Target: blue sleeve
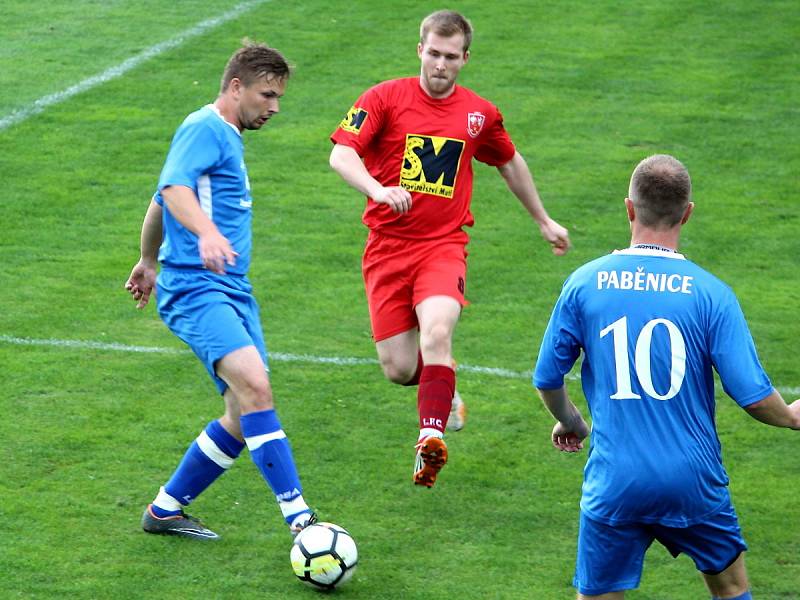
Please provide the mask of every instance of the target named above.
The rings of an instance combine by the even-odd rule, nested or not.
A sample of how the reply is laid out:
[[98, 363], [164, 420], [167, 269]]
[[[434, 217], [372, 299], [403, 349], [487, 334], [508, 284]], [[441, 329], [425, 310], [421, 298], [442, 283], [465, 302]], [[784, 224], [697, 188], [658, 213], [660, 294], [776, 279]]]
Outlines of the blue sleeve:
[[164, 203], [164, 201], [160, 191], [156, 191], [152, 196], [152, 200], [158, 205], [162, 207], [163, 207]]
[[710, 329], [710, 342], [712, 362], [719, 375], [724, 391], [743, 408], [761, 400], [772, 392], [773, 387], [759, 360], [751, 334], [740, 306], [731, 290], [723, 303], [718, 309]]
[[539, 389], [559, 389], [563, 384], [565, 375], [571, 370], [581, 351], [581, 339], [579, 323], [574, 306], [574, 297], [568, 285], [568, 280], [554, 308], [542, 341], [533, 376], [533, 385]]
[[221, 144], [214, 129], [201, 119], [189, 122], [184, 122], [178, 129], [173, 139], [163, 168], [160, 177], [158, 187], [159, 191], [171, 185], [182, 185], [195, 190], [198, 178], [209, 171], [221, 159]]

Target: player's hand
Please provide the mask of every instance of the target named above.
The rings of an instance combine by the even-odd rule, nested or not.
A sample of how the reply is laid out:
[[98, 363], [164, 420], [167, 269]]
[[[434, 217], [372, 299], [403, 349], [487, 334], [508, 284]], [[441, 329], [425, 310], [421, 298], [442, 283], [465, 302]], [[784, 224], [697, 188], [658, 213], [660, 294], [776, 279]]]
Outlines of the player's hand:
[[557, 422], [552, 431], [551, 438], [554, 447], [564, 452], [578, 452], [584, 448], [583, 440], [589, 435], [590, 430], [583, 418], [579, 417], [576, 421], [569, 425]]
[[548, 217], [547, 220], [539, 224], [541, 234], [546, 241], [551, 245], [554, 254], [560, 256], [566, 254], [571, 246], [568, 230], [555, 221]]
[[387, 204], [395, 214], [405, 214], [411, 209], [412, 203], [412, 198], [410, 193], [404, 188], [398, 186], [396, 187], [383, 187], [380, 192], [372, 197], [375, 202], [382, 204]]
[[226, 266], [234, 266], [238, 253], [233, 250], [228, 240], [217, 231], [214, 231], [200, 236], [198, 242], [200, 257], [203, 263], [204, 267], [215, 273], [224, 274]]
[[150, 296], [154, 288], [156, 280], [157, 273], [155, 265], [142, 260], [140, 260], [133, 268], [124, 286], [125, 288], [137, 302], [136, 309], [142, 309], [148, 304]]

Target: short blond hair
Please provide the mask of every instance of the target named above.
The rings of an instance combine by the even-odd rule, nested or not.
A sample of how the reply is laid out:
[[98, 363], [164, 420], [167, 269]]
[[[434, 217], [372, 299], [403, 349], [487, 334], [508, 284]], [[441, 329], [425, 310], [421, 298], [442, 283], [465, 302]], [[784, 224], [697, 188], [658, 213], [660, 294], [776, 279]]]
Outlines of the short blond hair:
[[469, 49], [472, 39], [473, 29], [469, 20], [458, 12], [447, 10], [441, 10], [428, 15], [422, 22], [420, 28], [420, 43], [425, 44], [428, 34], [432, 32], [443, 37], [451, 37], [459, 33], [463, 34], [464, 38], [464, 53]]

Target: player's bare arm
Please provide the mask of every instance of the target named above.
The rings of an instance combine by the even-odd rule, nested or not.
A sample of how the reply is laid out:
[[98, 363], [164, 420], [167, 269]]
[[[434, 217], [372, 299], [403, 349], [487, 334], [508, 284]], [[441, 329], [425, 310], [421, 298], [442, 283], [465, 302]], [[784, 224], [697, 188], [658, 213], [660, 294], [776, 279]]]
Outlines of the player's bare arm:
[[583, 441], [590, 434], [590, 429], [578, 409], [569, 399], [564, 385], [560, 388], [549, 390], [540, 388], [538, 392], [546, 407], [557, 421], [551, 433], [551, 439], [553, 446], [562, 451], [569, 452], [577, 452], [584, 448]]
[[760, 401], [746, 407], [747, 412], [755, 419], [772, 426], [790, 428], [796, 430], [800, 430], [800, 399], [796, 400], [788, 405], [786, 403], [779, 392], [773, 389], [772, 393]]
[[220, 274], [225, 274], [225, 265], [233, 266], [237, 255], [226, 238], [222, 236], [214, 223], [202, 210], [193, 189], [185, 186], [175, 185], [164, 188], [161, 192], [168, 209], [181, 224], [198, 236], [198, 245], [201, 259], [205, 267], [213, 272]]
[[147, 305], [156, 281], [157, 271], [158, 250], [162, 240], [162, 207], [153, 200], [151, 200], [143, 222], [140, 240], [140, 249], [141, 255], [139, 260], [132, 270], [125, 284], [125, 288], [137, 302], [136, 308], [142, 309]]
[[358, 153], [352, 148], [343, 144], [335, 144], [332, 150], [329, 161], [330, 165], [350, 186], [381, 204], [387, 204], [395, 213], [403, 214], [409, 211], [412, 205], [411, 194], [403, 188], [398, 186], [384, 187], [370, 175]]
[[549, 217], [540, 198], [528, 165], [519, 152], [515, 152], [511, 160], [498, 168], [508, 187], [538, 224], [542, 237], [551, 245], [554, 255], [564, 255], [569, 249], [571, 244], [569, 239], [568, 230]]

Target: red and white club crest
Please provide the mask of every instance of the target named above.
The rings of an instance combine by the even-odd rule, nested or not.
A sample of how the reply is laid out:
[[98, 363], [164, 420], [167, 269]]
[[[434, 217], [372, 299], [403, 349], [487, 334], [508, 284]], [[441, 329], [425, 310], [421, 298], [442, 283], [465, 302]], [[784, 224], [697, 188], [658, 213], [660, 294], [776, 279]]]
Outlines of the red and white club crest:
[[467, 131], [472, 138], [477, 137], [480, 133], [482, 128], [485, 121], [485, 115], [479, 112], [468, 112], [468, 118]]

